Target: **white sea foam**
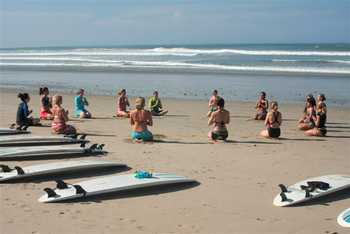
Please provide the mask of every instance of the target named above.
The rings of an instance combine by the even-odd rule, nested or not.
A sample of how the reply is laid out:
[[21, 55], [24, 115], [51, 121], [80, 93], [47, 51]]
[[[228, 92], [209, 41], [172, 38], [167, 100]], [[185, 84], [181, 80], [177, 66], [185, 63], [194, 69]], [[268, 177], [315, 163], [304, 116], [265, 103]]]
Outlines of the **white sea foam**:
[[24, 50], [14, 51], [0, 52], [0, 56], [67, 56], [71, 55], [76, 56], [185, 56], [190, 57], [203, 54], [219, 54], [239, 54], [244, 55], [267, 56], [350, 56], [350, 51], [320, 51], [278, 50], [256, 50], [234, 49], [229, 48], [217, 49], [208, 49], [176, 48], [170, 48], [158, 47], [160, 48], [144, 49], [113, 49], [95, 48], [83, 49], [59, 50], [55, 51], [51, 50]]
[[294, 56], [350, 56], [350, 51], [299, 51], [277, 50], [254, 50], [232, 49], [200, 49], [178, 48], [168, 48], [160, 47], [158, 48], [150, 49], [147, 51], [151, 51], [165, 53], [181, 53], [204, 54], [220, 54], [224, 53], [229, 54], [229, 53], [246, 55], [267, 55]]
[[0, 62], [0, 66], [30, 67], [59, 67], [82, 68], [86, 67], [93, 68], [141, 68], [170, 69], [168, 68], [177, 69], [184, 69], [207, 70], [213, 70], [218, 71], [222, 70], [227, 71], [240, 71], [263, 72], [297, 73], [307, 73], [330, 74], [345, 74], [350, 75], [350, 69], [346, 68], [330, 68], [308, 67], [288, 67], [266, 66], [242, 66], [228, 65], [206, 64], [186, 63], [182, 62], [152, 61], [124, 61], [116, 61], [105, 63], [96, 62], [80, 63], [59, 63], [55, 62], [47, 63], [35, 63], [27, 62], [23, 63], [9, 62]]

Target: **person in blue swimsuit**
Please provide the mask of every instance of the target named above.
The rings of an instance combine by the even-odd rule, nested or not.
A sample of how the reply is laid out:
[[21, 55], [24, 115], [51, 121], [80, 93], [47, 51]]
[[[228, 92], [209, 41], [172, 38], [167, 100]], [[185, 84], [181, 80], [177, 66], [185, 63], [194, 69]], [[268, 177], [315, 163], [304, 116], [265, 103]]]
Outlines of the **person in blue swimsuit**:
[[82, 118], [91, 118], [91, 113], [84, 107], [86, 106], [90, 105], [89, 104], [86, 98], [85, 96], [84, 98], [84, 89], [80, 89], [77, 93], [77, 95], [75, 98], [75, 112], [77, 117]]

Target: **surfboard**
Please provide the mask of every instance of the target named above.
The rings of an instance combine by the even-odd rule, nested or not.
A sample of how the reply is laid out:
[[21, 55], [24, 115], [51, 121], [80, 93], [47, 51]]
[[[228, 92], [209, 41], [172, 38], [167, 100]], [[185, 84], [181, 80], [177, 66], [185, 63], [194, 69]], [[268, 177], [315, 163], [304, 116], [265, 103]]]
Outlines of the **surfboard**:
[[56, 181], [57, 185], [55, 189], [48, 188], [44, 188], [45, 194], [40, 197], [37, 201], [47, 203], [52, 202], [56, 202], [81, 198], [114, 192], [134, 190], [136, 189], [153, 187], [157, 186], [164, 185], [195, 182], [194, 180], [181, 176], [169, 173], [153, 173], [151, 178], [136, 178], [134, 174], [128, 174], [122, 175], [101, 177], [96, 179], [84, 181], [76, 184], [68, 184], [62, 181]]
[[65, 156], [63, 155], [72, 156], [87, 156], [107, 154], [107, 151], [103, 151], [104, 144], [98, 145], [100, 144], [94, 144], [88, 147], [85, 146], [85, 142], [80, 145], [63, 145], [41, 146], [15, 147], [6, 147], [0, 148], [0, 160], [13, 159], [43, 157], [47, 158], [57, 156]]
[[0, 136], [7, 135], [25, 134], [29, 134], [30, 132], [31, 131], [27, 131], [26, 128], [21, 129], [11, 128], [0, 128]]
[[85, 142], [90, 142], [85, 139], [86, 135], [83, 135], [79, 137], [77, 135], [67, 136], [44, 136], [22, 135], [16, 135], [14, 136], [0, 136], [0, 147], [17, 146], [24, 146], [45, 145], [50, 145], [71, 144], [78, 144]]
[[348, 227], [349, 229], [350, 225], [350, 208], [347, 209], [340, 213], [337, 219], [338, 224], [343, 227]]
[[0, 165], [0, 182], [4, 182], [19, 179], [38, 176], [42, 176], [56, 174], [60, 173], [60, 174], [64, 173], [81, 171], [91, 169], [103, 168], [112, 167], [124, 167], [127, 165], [123, 164], [105, 161], [95, 160], [79, 160], [77, 161], [71, 161], [57, 162], [44, 164], [40, 164], [24, 167], [15, 166], [13, 169], [6, 165]]
[[302, 181], [288, 187], [282, 184], [279, 185], [281, 193], [277, 195], [273, 201], [274, 206], [289, 206], [298, 204], [302, 203], [322, 197], [341, 190], [345, 189], [350, 188], [350, 175], [324, 175], [326, 176], [315, 177]]

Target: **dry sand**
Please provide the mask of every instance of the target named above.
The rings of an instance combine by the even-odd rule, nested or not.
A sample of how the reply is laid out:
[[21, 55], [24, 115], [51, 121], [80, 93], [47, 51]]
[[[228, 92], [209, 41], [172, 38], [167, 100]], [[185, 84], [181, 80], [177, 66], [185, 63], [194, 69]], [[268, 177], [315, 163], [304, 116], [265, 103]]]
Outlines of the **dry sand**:
[[[94, 134], [88, 138], [93, 142], [106, 144], [106, 148], [110, 153], [102, 159], [125, 163], [132, 167], [130, 172], [141, 169], [163, 172], [174, 172], [197, 180], [201, 185], [175, 191], [163, 189], [147, 193], [134, 193], [130, 196], [112, 195], [102, 199], [96, 198], [73, 203], [43, 204], [37, 201], [44, 187], [54, 187], [54, 182], [1, 184], [0, 233], [8, 234], [25, 233], [218, 233], [350, 233], [336, 224], [336, 217], [341, 211], [349, 206], [350, 195], [339, 195], [324, 199], [314, 204], [290, 208], [281, 208], [272, 206], [272, 200], [279, 191], [278, 183], [291, 184], [309, 177], [330, 174], [350, 174], [350, 108], [329, 107], [328, 126], [329, 136], [324, 138], [308, 137], [296, 129], [296, 123], [303, 106], [294, 104], [280, 104], [280, 109], [283, 114], [282, 139], [278, 140], [261, 139], [258, 134], [264, 127], [262, 122], [250, 120], [254, 112], [253, 103], [241, 102], [229, 102], [226, 107], [231, 113], [232, 119], [229, 127], [230, 143], [209, 144], [206, 136], [209, 129], [205, 115], [207, 111], [207, 102], [201, 101], [162, 100], [169, 112], [169, 116], [154, 118], [154, 126], [151, 130], [162, 143], [144, 144], [134, 144], [129, 141], [130, 129], [127, 119], [112, 119], [115, 107], [115, 98], [106, 96], [89, 96], [90, 108], [95, 118], [90, 120], [72, 121], [79, 131]], [[14, 122], [18, 101], [15, 90], [1, 90], [0, 103], [0, 118], [2, 127]], [[56, 160], [42, 160], [40, 161], [9, 161], [2, 164], [22, 166]], [[39, 106], [38, 94], [33, 94], [30, 105], [38, 116]], [[44, 127], [31, 127], [33, 134], [50, 134], [50, 128]], [[64, 106], [72, 111], [73, 96], [64, 94]], [[86, 178], [67, 179], [70, 183], [86, 179], [87, 175], [82, 175]]]

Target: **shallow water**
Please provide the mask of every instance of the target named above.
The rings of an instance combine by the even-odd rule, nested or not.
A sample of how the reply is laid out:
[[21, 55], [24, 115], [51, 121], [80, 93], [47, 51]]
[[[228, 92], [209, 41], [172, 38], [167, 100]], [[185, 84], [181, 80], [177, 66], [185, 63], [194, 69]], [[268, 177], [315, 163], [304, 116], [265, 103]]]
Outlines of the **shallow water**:
[[273, 75], [239, 74], [173, 73], [155, 72], [91, 72], [29, 71], [20, 71], [6, 70], [2, 69], [0, 72], [0, 87], [7, 88], [18, 88], [26, 90], [37, 90], [41, 86], [48, 86], [54, 92], [60, 91], [73, 92], [82, 87], [89, 93], [94, 94], [113, 95], [122, 88], [126, 88], [129, 96], [150, 96], [154, 90], [159, 90], [162, 97], [182, 99], [207, 100], [213, 89], [218, 89], [219, 95], [223, 96], [226, 100], [247, 101], [255, 101], [261, 90], [266, 91], [270, 100], [276, 100], [282, 102], [303, 102], [305, 95], [309, 93], [317, 94], [322, 93], [326, 94], [328, 104], [341, 105], [350, 106], [350, 78], [346, 77], [327, 77], [312, 75], [303, 76], [289, 75]]

